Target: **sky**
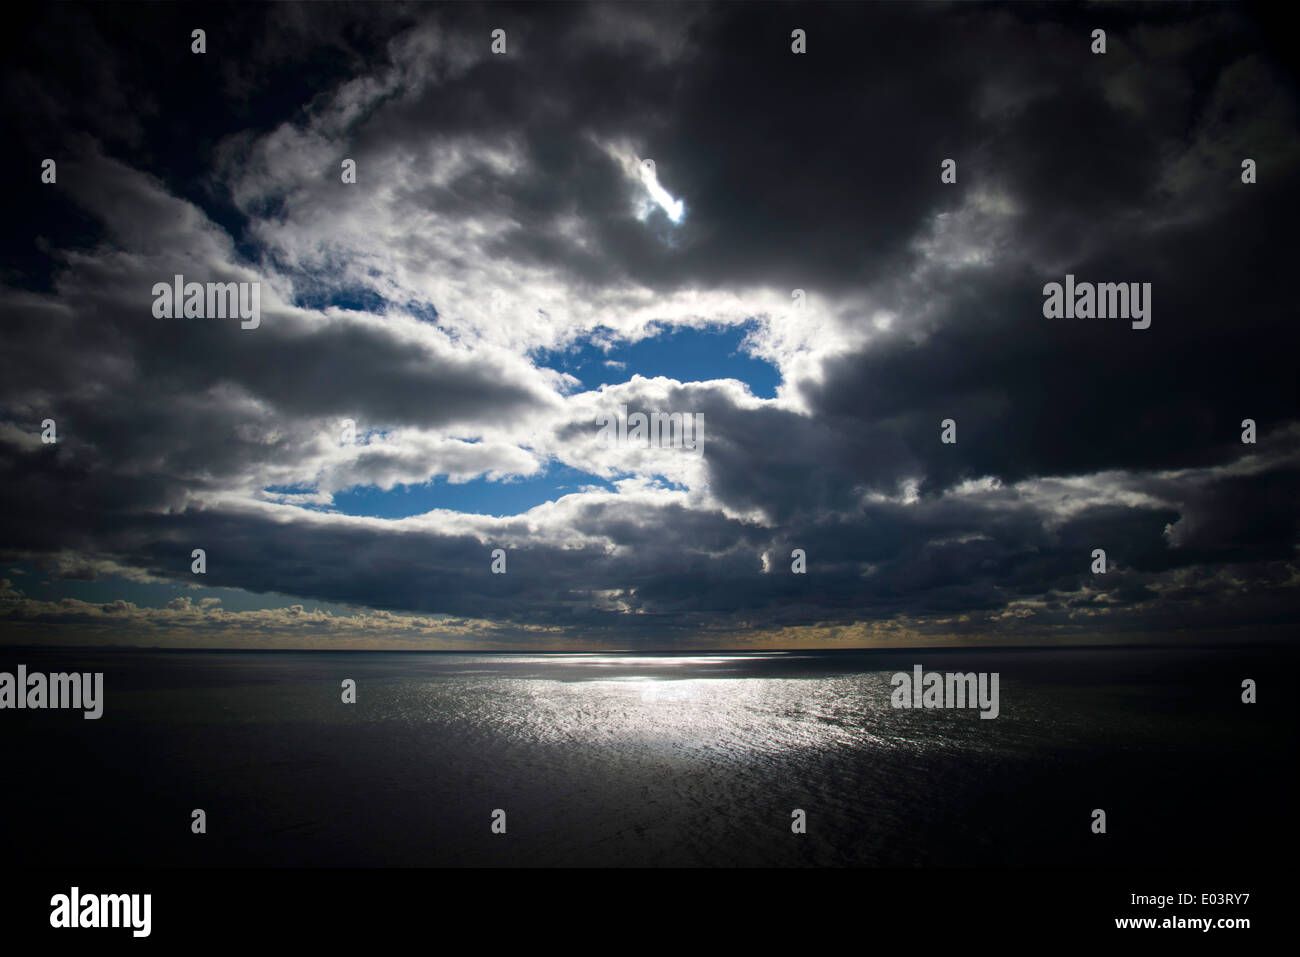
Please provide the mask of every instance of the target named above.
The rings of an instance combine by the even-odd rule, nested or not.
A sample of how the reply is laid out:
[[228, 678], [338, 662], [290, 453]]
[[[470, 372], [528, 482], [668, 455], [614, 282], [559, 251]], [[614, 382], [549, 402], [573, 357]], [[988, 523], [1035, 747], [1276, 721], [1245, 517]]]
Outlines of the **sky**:
[[[1286, 30], [1249, 4], [536, 4], [33, 5], [16, 13], [4, 57], [6, 210], [0, 288], [0, 642], [194, 647], [598, 650], [1287, 640], [1297, 626], [1300, 429], [1295, 380], [1294, 233], [1300, 186], [1296, 77], [1285, 59]], [[1149, 288], [1150, 327], [1121, 318], [1048, 318], [1044, 287], [1065, 277]], [[154, 287], [184, 281], [258, 283], [259, 321], [156, 315]], [[697, 416], [696, 448], [602, 438], [601, 417], [639, 412]]]

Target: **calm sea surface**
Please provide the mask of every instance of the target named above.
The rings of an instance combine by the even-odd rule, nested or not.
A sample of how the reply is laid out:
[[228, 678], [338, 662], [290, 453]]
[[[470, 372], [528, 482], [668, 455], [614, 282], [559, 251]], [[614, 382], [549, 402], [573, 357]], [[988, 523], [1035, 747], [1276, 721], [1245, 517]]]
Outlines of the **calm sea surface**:
[[[88, 722], [78, 713], [0, 711], [5, 854], [13, 865], [850, 865], [873, 866], [1239, 864], [1293, 853], [1294, 830], [1277, 830], [1294, 806], [1294, 653], [1287, 649], [1139, 649], [652, 655], [341, 653], [206, 653], [0, 648], [0, 670], [104, 671], [105, 717]], [[981, 721], [976, 710], [894, 710], [889, 677], [916, 664], [927, 670], [1000, 673], [1000, 717]], [[1260, 704], [1239, 702], [1243, 677], [1260, 681]], [[1108, 812], [1108, 834], [1089, 832], [1093, 808]], [[206, 810], [208, 833], [190, 834], [193, 808]], [[340, 683], [356, 680], [358, 703], [341, 704]], [[806, 811], [807, 834], [791, 834], [792, 810]], [[506, 811], [507, 834], [490, 832], [495, 809]]]

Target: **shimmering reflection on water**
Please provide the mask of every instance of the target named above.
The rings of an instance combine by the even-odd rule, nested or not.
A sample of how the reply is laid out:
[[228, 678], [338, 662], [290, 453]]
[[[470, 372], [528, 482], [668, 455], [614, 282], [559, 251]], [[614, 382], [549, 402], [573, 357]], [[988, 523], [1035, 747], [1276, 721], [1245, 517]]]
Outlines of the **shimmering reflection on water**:
[[[106, 654], [95, 664], [78, 652], [75, 667], [105, 669], [110, 704], [103, 721], [58, 723], [22, 712], [12, 760], [42, 787], [10, 794], [10, 817], [32, 821], [33, 842], [61, 833], [67, 861], [112, 864], [127, 855], [143, 864], [430, 865], [788, 865], [1137, 864], [1232, 855], [1264, 812], [1221, 813], [1218, 831], [1187, 843], [1200, 806], [1266, 801], [1288, 751], [1265, 711], [1241, 707], [1224, 677], [1263, 670], [1272, 658], [1244, 661], [1237, 652], [1185, 653], [1173, 665], [1167, 652], [1057, 650], [878, 654], [514, 655], [346, 654]], [[916, 663], [935, 670], [1000, 672], [1001, 715], [987, 722], [972, 710], [894, 710], [889, 676]], [[171, 824], [176, 800], [199, 802], [223, 825], [198, 845]], [[1119, 808], [1125, 827], [1104, 844], [1089, 840], [1087, 812], [1103, 801]], [[510, 816], [507, 836], [490, 834], [490, 814], [500, 807]], [[788, 825], [793, 808], [807, 811], [808, 833], [795, 838]], [[340, 703], [340, 680], [357, 681], [357, 704]], [[92, 808], [78, 800], [90, 781], [97, 798]]]

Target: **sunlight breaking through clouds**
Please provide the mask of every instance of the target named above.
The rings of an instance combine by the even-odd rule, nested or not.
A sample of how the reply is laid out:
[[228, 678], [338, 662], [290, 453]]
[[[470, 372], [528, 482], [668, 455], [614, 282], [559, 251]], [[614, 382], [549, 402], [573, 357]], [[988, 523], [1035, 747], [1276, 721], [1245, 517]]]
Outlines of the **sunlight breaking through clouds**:
[[641, 178], [650, 196], [665, 212], [670, 220], [675, 224], [680, 224], [684, 216], [684, 202], [671, 196], [659, 182], [653, 161], [646, 160], [641, 164]]

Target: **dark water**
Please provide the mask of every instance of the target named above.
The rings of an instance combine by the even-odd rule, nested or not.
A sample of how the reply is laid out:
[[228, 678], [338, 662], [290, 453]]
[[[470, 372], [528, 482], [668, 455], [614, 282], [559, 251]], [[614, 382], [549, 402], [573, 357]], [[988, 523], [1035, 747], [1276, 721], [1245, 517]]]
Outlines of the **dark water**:
[[[0, 649], [0, 670], [105, 671], [105, 715], [95, 722], [73, 712], [0, 711], [4, 845], [10, 865], [796, 865], [935, 866], [1247, 865], [1289, 862], [1294, 852], [1294, 652], [1284, 648], [783, 653], [679, 656], [353, 653], [221, 653]], [[919, 663], [928, 670], [999, 672], [1001, 715], [981, 721], [976, 710], [894, 710], [890, 705], [890, 675]], [[1246, 676], [1260, 681], [1260, 704], [1242, 705], [1239, 685]], [[1093, 808], [1108, 812], [1108, 834], [1089, 831]], [[340, 703], [342, 679], [357, 680], [358, 703]], [[208, 833], [190, 833], [193, 808], [207, 811]], [[807, 813], [807, 835], [790, 833], [794, 808]], [[507, 834], [490, 833], [492, 811], [506, 810]]]

